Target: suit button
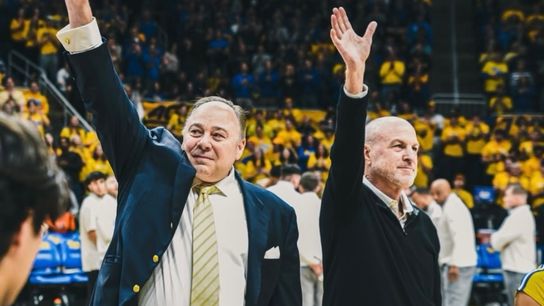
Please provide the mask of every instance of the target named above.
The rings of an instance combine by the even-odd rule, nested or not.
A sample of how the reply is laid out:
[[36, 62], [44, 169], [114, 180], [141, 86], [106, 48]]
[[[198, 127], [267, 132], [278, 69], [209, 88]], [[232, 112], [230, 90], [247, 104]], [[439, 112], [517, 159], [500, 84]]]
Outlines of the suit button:
[[134, 285], [133, 288], [132, 287], [134, 293], [138, 293], [140, 290], [140, 286], [138, 285]]
[[159, 256], [157, 255], [153, 255], [153, 258], [152, 259], [154, 263], [158, 263], [159, 261]]
[[173, 222], [171, 222], [170, 225], [171, 228], [173, 228]]

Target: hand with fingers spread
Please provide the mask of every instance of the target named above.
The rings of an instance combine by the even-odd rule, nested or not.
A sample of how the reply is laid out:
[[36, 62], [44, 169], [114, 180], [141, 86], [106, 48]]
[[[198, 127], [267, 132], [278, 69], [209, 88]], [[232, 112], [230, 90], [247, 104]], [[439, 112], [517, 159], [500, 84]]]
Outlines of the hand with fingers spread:
[[372, 42], [372, 38], [378, 24], [373, 21], [368, 25], [364, 35], [362, 37], [355, 33], [351, 25], [344, 8], [339, 8], [334, 8], [331, 17], [331, 28], [330, 35], [333, 43], [345, 62], [346, 66], [346, 78], [345, 87], [348, 92], [354, 94], [360, 93], [363, 88], [363, 84], [365, 67], [365, 63], [370, 53]]

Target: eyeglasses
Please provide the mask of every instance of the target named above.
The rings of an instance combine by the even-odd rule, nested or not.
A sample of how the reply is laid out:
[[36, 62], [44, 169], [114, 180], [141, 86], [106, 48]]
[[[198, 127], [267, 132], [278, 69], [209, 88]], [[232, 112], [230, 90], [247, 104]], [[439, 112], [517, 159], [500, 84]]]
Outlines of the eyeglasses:
[[47, 223], [42, 223], [40, 231], [41, 236], [42, 240], [44, 238], [48, 235], [49, 229], [49, 225], [45, 224]]

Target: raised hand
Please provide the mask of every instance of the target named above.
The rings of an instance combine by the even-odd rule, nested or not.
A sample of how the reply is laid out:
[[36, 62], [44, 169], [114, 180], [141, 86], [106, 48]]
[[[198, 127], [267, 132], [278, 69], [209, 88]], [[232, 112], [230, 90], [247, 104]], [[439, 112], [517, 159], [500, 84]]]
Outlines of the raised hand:
[[66, 5], [68, 13], [70, 26], [73, 28], [79, 27], [87, 24], [92, 21], [92, 11], [88, 0], [65, 0]]
[[365, 63], [370, 53], [372, 42], [372, 38], [378, 24], [373, 21], [367, 26], [364, 36], [360, 36], [355, 33], [351, 25], [344, 8], [339, 8], [334, 8], [331, 17], [331, 28], [330, 35], [333, 43], [343, 59], [346, 66], [346, 82], [345, 86], [347, 91], [353, 94], [361, 93], [363, 86]]

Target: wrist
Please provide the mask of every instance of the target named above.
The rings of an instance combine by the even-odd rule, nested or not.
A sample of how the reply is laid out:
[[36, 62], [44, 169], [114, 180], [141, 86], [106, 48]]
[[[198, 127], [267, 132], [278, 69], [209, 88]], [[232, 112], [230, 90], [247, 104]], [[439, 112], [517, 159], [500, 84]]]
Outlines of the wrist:
[[83, 26], [89, 24], [92, 20], [92, 12], [89, 4], [78, 6], [73, 5], [69, 5], [67, 0], [67, 7], [69, 18], [69, 23], [71, 28], [75, 28]]
[[363, 66], [353, 69], [346, 68], [345, 77], [346, 75], [345, 84], [345, 88], [348, 93], [355, 95], [360, 93], [363, 91], [364, 75], [365, 67], [363, 64]]

